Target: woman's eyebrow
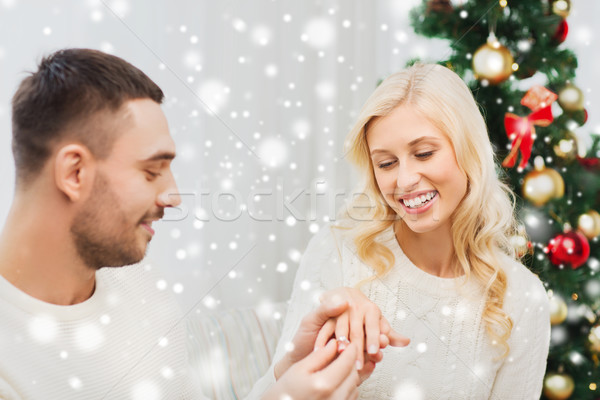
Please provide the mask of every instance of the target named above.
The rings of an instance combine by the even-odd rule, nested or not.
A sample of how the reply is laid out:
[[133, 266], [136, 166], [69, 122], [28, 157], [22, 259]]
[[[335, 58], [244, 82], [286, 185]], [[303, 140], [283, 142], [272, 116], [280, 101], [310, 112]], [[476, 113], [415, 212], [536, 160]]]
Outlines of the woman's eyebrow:
[[[408, 145], [409, 147], [413, 147], [417, 145], [422, 142], [426, 142], [428, 141], [435, 142], [439, 142], [440, 140], [439, 138], [432, 136], [422, 136], [409, 142]], [[379, 153], [387, 153], [388, 151], [389, 150], [381, 149], [375, 149], [370, 152], [371, 157]]]
[[440, 141], [440, 139], [436, 137], [432, 136], [422, 136], [408, 143], [408, 144], [410, 147], [414, 147], [415, 146], [421, 142], [426, 141], [432, 141], [436, 142]]
[[371, 151], [370, 155], [372, 156], [379, 153], [388, 153], [388, 151], [383, 149], [375, 149]]

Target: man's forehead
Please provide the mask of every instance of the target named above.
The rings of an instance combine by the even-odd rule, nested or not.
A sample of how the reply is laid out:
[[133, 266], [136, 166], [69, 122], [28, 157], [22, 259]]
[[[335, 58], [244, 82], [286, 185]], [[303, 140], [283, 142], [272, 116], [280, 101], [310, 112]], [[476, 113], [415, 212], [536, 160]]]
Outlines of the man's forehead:
[[115, 142], [114, 150], [118, 153], [123, 152], [134, 156], [138, 161], [149, 160], [172, 160], [175, 156], [175, 144], [169, 132], [167, 121], [160, 107], [160, 105], [149, 99], [138, 99], [129, 101], [124, 105], [123, 116], [123, 120], [120, 126], [120, 131]]

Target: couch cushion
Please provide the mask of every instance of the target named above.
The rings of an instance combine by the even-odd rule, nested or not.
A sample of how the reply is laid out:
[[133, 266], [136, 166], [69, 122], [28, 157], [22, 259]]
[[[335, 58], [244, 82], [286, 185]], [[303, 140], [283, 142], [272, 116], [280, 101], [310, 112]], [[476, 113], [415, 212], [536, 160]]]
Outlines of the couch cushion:
[[188, 347], [193, 378], [198, 381], [204, 394], [213, 400], [242, 399], [250, 391], [253, 385], [267, 370], [272, 360], [277, 342], [280, 336], [287, 305], [283, 303], [276, 303], [265, 307], [232, 309], [227, 311], [216, 311], [187, 316], [186, 321], [189, 336]]

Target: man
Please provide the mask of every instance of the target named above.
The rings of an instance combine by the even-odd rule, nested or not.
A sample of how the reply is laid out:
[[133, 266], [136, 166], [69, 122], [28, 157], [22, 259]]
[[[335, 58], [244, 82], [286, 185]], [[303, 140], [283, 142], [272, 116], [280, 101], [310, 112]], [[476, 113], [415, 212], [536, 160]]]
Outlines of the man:
[[[181, 317], [173, 298], [157, 287], [153, 270], [139, 265], [123, 267], [141, 261], [154, 232], [151, 224], [162, 217], [165, 208], [177, 206], [180, 201], [170, 165], [175, 155], [175, 146], [160, 106], [164, 93], [145, 74], [120, 58], [92, 50], [68, 49], [57, 52], [42, 60], [37, 71], [24, 79], [13, 98], [13, 150], [16, 168], [15, 197], [0, 240], [0, 399], [191, 399], [202, 397], [187, 375], [185, 339]], [[329, 318], [341, 314], [347, 307], [346, 303], [321, 307], [305, 318], [294, 341], [294, 348], [281, 363], [283, 375], [264, 397], [270, 400], [292, 395], [294, 399], [346, 398], [355, 396], [359, 378], [355, 365], [358, 350], [352, 344], [338, 357], [335, 341], [313, 352], [313, 345], [320, 329]], [[373, 365], [361, 374], [369, 376]]]

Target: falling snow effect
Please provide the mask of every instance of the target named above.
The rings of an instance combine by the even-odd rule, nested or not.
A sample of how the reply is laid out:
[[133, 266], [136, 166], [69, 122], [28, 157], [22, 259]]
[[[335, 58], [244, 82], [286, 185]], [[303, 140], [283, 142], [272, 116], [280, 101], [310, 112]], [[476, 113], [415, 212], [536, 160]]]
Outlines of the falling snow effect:
[[54, 340], [58, 332], [58, 327], [57, 323], [53, 318], [44, 316], [40, 316], [31, 318], [29, 325], [29, 333], [33, 339], [42, 343], [46, 343], [50, 342]]
[[[39, 54], [68, 45], [70, 21], [83, 21], [77, 44], [122, 56], [141, 68], [161, 86], [167, 95], [163, 106], [178, 153], [173, 165], [183, 202], [173, 217], [157, 224], [157, 233], [150, 244], [148, 255], [163, 276], [152, 283], [155, 290], [176, 296], [186, 311], [193, 306], [204, 311], [285, 301], [290, 292], [294, 275], [310, 237], [325, 228], [328, 219], [335, 219], [335, 206], [345, 197], [332, 198], [335, 190], [343, 187], [348, 193], [355, 183], [342, 150], [343, 139], [379, 78], [402, 67], [409, 58], [444, 53], [439, 43], [417, 39], [408, 25], [408, 12], [417, 0], [386, 2], [371, 20], [362, 15], [347, 2], [335, 1], [325, 8], [319, 2], [305, 2], [303, 12], [278, 7], [278, 2], [262, 1], [255, 8], [270, 11], [259, 15], [247, 10], [243, 14], [216, 2], [208, 16], [202, 6], [156, 15], [146, 27], [143, 22], [148, 4], [132, 0], [86, 1], [77, 7], [55, 4], [40, 5], [41, 19], [28, 18], [27, 3], [21, 0], [0, 0], [0, 29], [14, 19], [24, 33], [14, 44], [5, 30], [0, 47], [5, 93], [0, 108], [0, 120], [6, 132], [10, 131], [10, 91]], [[597, 106], [597, 82], [583, 77], [585, 65], [598, 63], [584, 60], [580, 54], [591, 51], [597, 27], [579, 16], [580, 20], [572, 23], [568, 46], [574, 47], [580, 58], [579, 82], [589, 95], [590, 106]], [[110, 313], [78, 331], [78, 349], [92, 351], [107, 344], [102, 330], [116, 322]], [[58, 335], [56, 323], [44, 316], [37, 316], [28, 325], [27, 334], [40, 343], [53, 343]], [[554, 228], [532, 210], [526, 210], [528, 230], [541, 237]], [[302, 193], [292, 204], [306, 220], [297, 219], [286, 207], [285, 197], [312, 190], [318, 193], [314, 218], [307, 218], [311, 213], [311, 197]], [[154, 399], [152, 382], [143, 383], [131, 393], [132, 398]], [[421, 398], [420, 388], [408, 385], [398, 386], [398, 398]], [[12, 172], [9, 137], [4, 139], [3, 170]], [[588, 296], [599, 296], [600, 283], [592, 280], [585, 289]], [[64, 377], [73, 389], [86, 387], [80, 376]], [[567, 331], [552, 330], [552, 342], [568, 340]], [[600, 273], [600, 262], [591, 259], [588, 266]], [[56, 357], [70, 359], [71, 351], [59, 350]], [[11, 198], [6, 194], [1, 208], [7, 211]], [[409, 313], [401, 310], [396, 317], [400, 320], [408, 319]], [[166, 379], [174, 372], [166, 366], [161, 375]], [[123, 20], [140, 38], [129, 32], [114, 14]], [[327, 183], [315, 186], [313, 180], [323, 176]], [[589, 122], [599, 132], [598, 118]], [[309, 282], [302, 281], [302, 289], [311, 290]], [[378, 52], [368, 52], [375, 40]], [[450, 316], [450, 308], [441, 310], [442, 316]], [[366, 64], [364, 54], [374, 57]]]
[[406, 382], [398, 385], [395, 395], [394, 399], [397, 400], [411, 399], [412, 400], [425, 400], [424, 391], [417, 385], [410, 382]]
[[87, 324], [81, 326], [77, 328], [74, 339], [77, 347], [84, 351], [93, 351], [98, 349], [105, 339], [101, 326], [94, 324]]
[[330, 20], [325, 18], [314, 18], [307, 23], [305, 27], [305, 33], [301, 36], [301, 40], [305, 41], [312, 47], [318, 49], [324, 49], [333, 45], [336, 38], [336, 30]]
[[207, 80], [202, 83], [198, 90], [198, 97], [204, 104], [208, 113], [218, 114], [227, 103], [229, 96], [229, 88], [225, 86], [222, 82], [216, 79], [211, 80]]
[[288, 154], [288, 147], [285, 142], [280, 139], [274, 138], [265, 139], [258, 147], [258, 154], [261, 160], [266, 166], [274, 168], [282, 166], [285, 162], [287, 158]]
[[161, 393], [157, 384], [151, 381], [142, 381], [133, 387], [131, 394], [132, 400], [157, 400], [161, 399]]
[[259, 46], [267, 46], [271, 42], [272, 36], [272, 31], [268, 26], [260, 25], [253, 28], [251, 34], [252, 41]]

